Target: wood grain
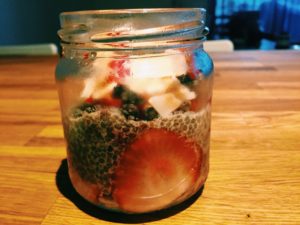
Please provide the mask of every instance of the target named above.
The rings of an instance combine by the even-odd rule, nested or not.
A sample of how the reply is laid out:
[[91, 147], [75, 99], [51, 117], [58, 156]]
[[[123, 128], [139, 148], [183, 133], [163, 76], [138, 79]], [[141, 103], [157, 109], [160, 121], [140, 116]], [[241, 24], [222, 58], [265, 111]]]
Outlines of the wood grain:
[[154, 214], [135, 217], [109, 213], [85, 204], [76, 194], [68, 182], [65, 159], [66, 155], [58, 100], [53, 76], [57, 57], [38, 57], [0, 58], [0, 215], [0, 225], [40, 224], [45, 225], [90, 225], [127, 223], [179, 225], [184, 224], [198, 225], [203, 224], [281, 224], [300, 225], [300, 51], [274, 51], [270, 52], [248, 51], [238, 51], [233, 53], [218, 53], [212, 54], [215, 64], [215, 75], [210, 160], [210, 173], [202, 194], [187, 205]]

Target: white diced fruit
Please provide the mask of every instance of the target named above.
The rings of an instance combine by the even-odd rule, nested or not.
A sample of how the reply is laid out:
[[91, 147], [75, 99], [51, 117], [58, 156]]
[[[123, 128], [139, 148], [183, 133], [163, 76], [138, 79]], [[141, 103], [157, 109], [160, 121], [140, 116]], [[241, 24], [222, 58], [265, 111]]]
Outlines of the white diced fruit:
[[92, 95], [93, 99], [100, 99], [111, 94], [112, 93], [115, 86], [117, 86], [117, 83], [113, 82], [106, 85], [102, 86], [100, 86], [96, 89], [94, 91]]
[[172, 77], [165, 77], [163, 78], [155, 78], [149, 79], [149, 81], [148, 85], [145, 86], [145, 90], [148, 95], [151, 96], [163, 94], [172, 86], [174, 85], [174, 81], [176, 82], [177, 78], [176, 80], [172, 79]]
[[106, 74], [105, 76], [95, 76], [95, 75], [91, 77], [86, 79], [84, 82], [84, 88], [81, 93], [81, 97], [83, 98], [87, 98], [91, 97], [96, 100], [104, 97], [111, 94], [114, 88], [117, 84], [115, 82], [109, 83], [108, 84], [106, 80], [107, 78]]
[[165, 94], [154, 96], [150, 98], [149, 97], [149, 102], [160, 115], [160, 116], [165, 117], [167, 116], [179, 107], [182, 103], [182, 102], [180, 99], [176, 98], [174, 94], [170, 93], [166, 93], [168, 94]]
[[185, 55], [181, 51], [173, 50], [167, 50], [164, 55], [153, 57], [153, 56], [137, 58], [130, 59], [131, 76], [136, 77], [162, 77], [172, 75], [176, 76], [181, 75], [186, 73], [187, 69], [187, 65]]
[[129, 77], [124, 80], [124, 83], [129, 89], [138, 94], [146, 97], [150, 97], [156, 95], [164, 94], [170, 87], [174, 85], [174, 83], [178, 81], [176, 80], [178, 79], [170, 77], [158, 78], [141, 78]]
[[182, 85], [180, 85], [180, 86], [174, 93], [175, 96], [183, 101], [187, 100], [191, 100], [196, 98], [196, 96], [195, 92], [188, 90], [190, 89]]
[[84, 88], [81, 93], [81, 97], [83, 98], [87, 98], [91, 97], [94, 93], [96, 91], [100, 88], [102, 88], [105, 84], [108, 77], [108, 70], [109, 72], [108, 64], [110, 61], [109, 59], [103, 58], [99, 58], [101, 59], [97, 59], [93, 64], [93, 66], [89, 77], [84, 80]]
[[83, 98], [87, 98], [91, 96], [95, 88], [96, 84], [95, 80], [92, 78], [88, 78], [90, 79], [86, 79], [84, 82], [84, 88], [82, 92], [81, 93], [81, 97]]

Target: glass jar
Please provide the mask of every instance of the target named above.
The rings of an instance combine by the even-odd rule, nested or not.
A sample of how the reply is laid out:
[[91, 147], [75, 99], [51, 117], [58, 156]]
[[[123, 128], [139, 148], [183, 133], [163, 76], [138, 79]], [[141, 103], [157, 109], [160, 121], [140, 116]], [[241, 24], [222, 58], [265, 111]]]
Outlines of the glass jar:
[[62, 56], [56, 68], [56, 78], [60, 101], [65, 138], [67, 143], [67, 156], [70, 179], [77, 192], [87, 200], [98, 206], [127, 213], [141, 213], [159, 210], [180, 203], [193, 195], [203, 186], [208, 174], [208, 166], [211, 108], [213, 62], [203, 48], [203, 43], [207, 31], [204, 24], [205, 16], [205, 9], [188, 8], [186, 9], [143, 9], [66, 12], [60, 15], [62, 29], [58, 31], [62, 44]]

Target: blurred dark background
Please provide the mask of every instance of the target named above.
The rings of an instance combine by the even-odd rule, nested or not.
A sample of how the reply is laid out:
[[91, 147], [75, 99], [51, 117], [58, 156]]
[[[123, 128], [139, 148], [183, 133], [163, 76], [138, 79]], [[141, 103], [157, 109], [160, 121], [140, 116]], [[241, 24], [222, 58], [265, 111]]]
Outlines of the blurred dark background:
[[207, 24], [210, 28], [209, 39], [228, 39], [232, 40], [236, 49], [270, 49], [274, 48], [278, 49], [295, 48], [300, 45], [300, 25], [298, 24], [300, 20], [300, 0], [250, 0], [246, 1], [240, 0], [126, 0], [112, 0], [108, 1], [100, 0], [88, 0], [90, 1], [79, 0], [0, 0], [0, 24], [1, 28], [0, 37], [0, 46], [24, 44], [45, 43], [54, 43], [59, 45], [59, 40], [56, 33], [59, 28], [59, 13], [65, 11], [87, 10], [94, 9], [146, 8], [189, 7], [202, 7], [207, 9], [208, 13]]

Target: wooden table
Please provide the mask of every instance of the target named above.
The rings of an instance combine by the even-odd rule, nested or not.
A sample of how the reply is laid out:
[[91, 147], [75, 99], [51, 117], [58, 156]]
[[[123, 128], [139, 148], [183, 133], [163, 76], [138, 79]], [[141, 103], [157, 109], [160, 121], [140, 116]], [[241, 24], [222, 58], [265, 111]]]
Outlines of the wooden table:
[[98, 210], [82, 201], [70, 186], [66, 173], [65, 148], [61, 123], [58, 99], [54, 83], [54, 72], [57, 58], [42, 57], [0, 58], [0, 225], [38, 224], [47, 225], [87, 225], [123, 223], [188, 225], [199, 224], [300, 224], [300, 52], [284, 51], [261, 52], [257, 51], [241, 51], [232, 53], [220, 53], [212, 54], [215, 62], [215, 84], [213, 106], [210, 170], [209, 178], [200, 197], [169, 211], [143, 216], [121, 216]]

